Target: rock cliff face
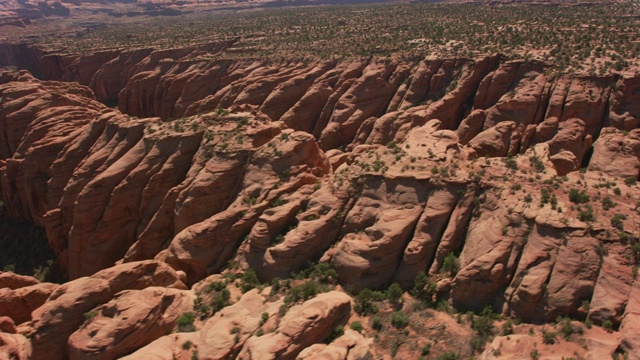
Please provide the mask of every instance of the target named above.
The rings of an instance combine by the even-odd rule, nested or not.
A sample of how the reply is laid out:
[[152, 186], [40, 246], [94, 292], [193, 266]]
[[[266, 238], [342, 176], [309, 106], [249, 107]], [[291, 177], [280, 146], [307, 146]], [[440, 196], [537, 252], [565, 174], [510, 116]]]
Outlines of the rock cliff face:
[[[622, 332], [619, 348], [631, 353], [639, 347], [634, 331], [636, 276], [638, 262], [640, 147], [638, 78], [583, 78], [555, 75], [543, 63], [507, 62], [500, 58], [427, 60], [412, 64], [383, 59], [281, 63], [205, 60], [225, 47], [224, 43], [198, 49], [116, 51], [84, 57], [35, 54], [38, 49], [12, 46], [5, 63], [24, 56], [26, 68], [64, 82], [36, 80], [27, 72], [0, 72], [0, 183], [7, 214], [27, 218], [46, 229], [50, 245], [71, 282], [61, 286], [15, 281], [0, 296], [4, 311], [17, 323], [32, 321], [29, 350], [35, 360], [54, 353], [73, 358], [123, 356], [143, 346], [131, 358], [179, 358], [191, 352], [177, 347], [188, 341], [202, 351], [209, 345], [203, 340], [234, 319], [221, 316], [192, 335], [160, 337], [177, 323], [179, 314], [190, 310], [195, 297], [190, 291], [146, 287], [161, 286], [182, 289], [234, 265], [255, 270], [261, 281], [283, 278], [315, 261], [331, 263], [345, 289], [384, 288], [394, 281], [409, 289], [419, 271], [438, 281], [438, 297], [448, 299], [458, 309], [481, 311], [485, 306], [532, 323], [551, 321], [562, 315], [611, 325]], [[270, 335], [254, 336], [260, 314], [277, 312], [263, 293], [245, 293], [233, 313], [247, 317], [242, 328], [222, 347], [205, 351], [243, 358], [309, 357], [329, 350], [319, 347], [302, 350], [327, 336], [349, 313], [348, 299], [338, 293], [291, 310]], [[363, 343], [354, 333], [329, 346], [338, 350]], [[315, 336], [304, 335], [299, 322], [310, 321]], [[81, 328], [83, 312], [98, 313]], [[23, 339], [15, 338], [15, 352], [22, 352]], [[102, 105], [117, 101], [119, 110]], [[143, 348], [155, 339], [157, 347]], [[143, 343], [133, 339], [144, 333]]]

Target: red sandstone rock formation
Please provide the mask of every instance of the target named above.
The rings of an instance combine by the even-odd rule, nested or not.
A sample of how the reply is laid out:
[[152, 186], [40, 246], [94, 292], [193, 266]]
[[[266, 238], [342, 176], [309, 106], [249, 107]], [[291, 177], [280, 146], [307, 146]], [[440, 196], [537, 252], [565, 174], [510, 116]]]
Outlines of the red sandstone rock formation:
[[[188, 340], [200, 351], [225, 356], [309, 356], [361, 346], [354, 333], [325, 347], [312, 345], [340, 320], [348, 307], [341, 294], [335, 311], [304, 344], [293, 313], [286, 315], [273, 335], [254, 336], [261, 313], [277, 313], [278, 302], [254, 291], [208, 320], [197, 333], [163, 336], [194, 295], [188, 291], [143, 289], [152, 286], [185, 287], [226, 269], [230, 260], [256, 270], [261, 281], [285, 277], [319, 259], [332, 265], [346, 289], [383, 288], [396, 281], [409, 289], [417, 273], [425, 272], [438, 282], [438, 292], [458, 308], [481, 311], [486, 305], [529, 322], [551, 321], [562, 315], [603, 323], [610, 320], [622, 337], [613, 345], [632, 353], [638, 346], [634, 325], [637, 254], [631, 247], [639, 230], [637, 206], [640, 158], [635, 78], [558, 78], [545, 74], [543, 64], [503, 62], [499, 59], [422, 61], [413, 67], [402, 62], [380, 60], [277, 64], [193, 59], [194, 50], [114, 52], [58, 60], [54, 68], [27, 47], [12, 49], [39, 59], [32, 64], [51, 77], [84, 83], [40, 81], [25, 73], [0, 73], [0, 184], [8, 215], [25, 217], [46, 228], [50, 244], [72, 281], [57, 287], [1, 274], [3, 310], [18, 324], [32, 320], [31, 340], [13, 336], [5, 342], [24, 357], [33, 345], [33, 358], [95, 355], [109, 358], [140, 349], [131, 357], [159, 356], [163, 358], [190, 356], [181, 346]], [[238, 343], [222, 330], [242, 322], [233, 316], [244, 316]], [[589, 195], [589, 204], [575, 204], [568, 195], [575, 190]], [[204, 338], [215, 335], [225, 339], [220, 348], [209, 348]], [[81, 329], [83, 314], [96, 309], [101, 315]], [[92, 88], [100, 101], [118, 100], [121, 113], [96, 102]], [[130, 308], [126, 305], [151, 291], [151, 300]], [[176, 311], [156, 310], [177, 296]], [[159, 330], [148, 336], [126, 336], [129, 332], [140, 333]], [[223, 43], [200, 51], [218, 52]], [[119, 308], [128, 317], [108, 312]], [[605, 197], [615, 204], [604, 206]]]

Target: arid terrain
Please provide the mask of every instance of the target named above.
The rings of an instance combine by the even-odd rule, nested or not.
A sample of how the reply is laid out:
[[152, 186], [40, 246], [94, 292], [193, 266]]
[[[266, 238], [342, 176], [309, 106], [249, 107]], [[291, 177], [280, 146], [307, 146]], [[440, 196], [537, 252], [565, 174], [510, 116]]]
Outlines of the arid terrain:
[[241, 2], [121, 3], [79, 1], [35, 4], [42, 14], [24, 22], [25, 4], [4, 2], [0, 24], [0, 295], [0, 359], [612, 359], [640, 359], [640, 98], [639, 13], [637, 2], [493, 2], [450, 4], [406, 3], [331, 5], [316, 3]]

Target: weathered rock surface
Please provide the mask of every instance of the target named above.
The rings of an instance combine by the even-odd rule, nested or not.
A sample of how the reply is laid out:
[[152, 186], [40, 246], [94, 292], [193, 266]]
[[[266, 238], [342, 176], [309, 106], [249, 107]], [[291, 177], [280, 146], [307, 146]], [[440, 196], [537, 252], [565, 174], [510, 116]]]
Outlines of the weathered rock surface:
[[22, 287], [12, 290], [8, 288], [4, 288], [0, 289], [0, 316], [8, 316], [17, 324], [31, 320], [31, 313], [45, 302], [50, 295], [59, 285], [47, 283], [38, 284]]
[[31, 344], [29, 343], [29, 339], [22, 335], [18, 334], [12, 334], [4, 332], [0, 332], [0, 358], [5, 359], [27, 360], [32, 358]]
[[336, 339], [329, 344], [315, 344], [302, 351], [296, 358], [298, 360], [312, 359], [359, 360], [364, 360], [372, 358], [369, 348], [372, 341], [371, 339], [368, 340], [358, 333], [350, 329], [345, 331], [344, 335]]
[[[35, 49], [24, 45], [13, 50], [46, 77], [79, 82], [38, 81], [26, 72], [0, 72], [0, 188], [8, 215], [27, 218], [46, 228], [49, 242], [72, 281], [56, 289], [42, 305], [49, 285], [0, 273], [1, 297], [16, 324], [32, 320], [33, 359], [51, 354], [107, 357], [124, 355], [163, 334], [148, 331], [168, 328], [176, 319], [156, 317], [169, 290], [138, 307], [124, 308], [149, 286], [185, 287], [237, 264], [256, 270], [261, 281], [287, 276], [320, 259], [332, 265], [345, 289], [383, 288], [396, 281], [408, 289], [420, 271], [439, 281], [439, 294], [460, 309], [480, 311], [486, 306], [529, 322], [546, 322], [565, 315], [619, 328], [622, 340], [610, 340], [626, 352], [636, 352], [633, 268], [637, 266], [638, 186], [640, 159], [636, 78], [550, 76], [540, 63], [506, 62], [495, 56], [479, 59], [424, 60], [414, 64], [379, 59], [276, 64], [257, 61], [203, 60], [198, 54], [215, 54], [227, 45], [220, 43], [197, 49], [110, 51], [84, 57], [51, 55], [45, 61]], [[272, 334], [257, 337], [259, 310], [272, 314], [274, 301], [256, 292], [233, 310], [251, 319], [238, 335], [221, 334], [236, 320], [224, 309], [196, 333], [161, 337], [137, 356], [190, 357], [194, 348], [224, 357], [295, 356], [322, 337], [341, 315], [319, 322], [291, 311]], [[348, 337], [327, 347], [317, 345], [300, 355], [340, 354], [361, 342]], [[98, 308], [103, 315], [80, 330], [83, 314]], [[344, 298], [318, 313], [347, 312]], [[221, 349], [208, 348], [202, 337], [224, 337]], [[295, 325], [308, 322], [314, 330], [309, 338]], [[118, 101], [121, 113], [96, 101]], [[112, 307], [132, 316], [108, 315]], [[137, 320], [150, 313], [154, 320]], [[576, 200], [576, 191], [589, 199]], [[189, 340], [193, 349], [181, 348]]]
[[[193, 351], [209, 359], [225, 359], [234, 358], [240, 351], [244, 343], [260, 328], [266, 327], [263, 317], [266, 312], [268, 318], [275, 317], [283, 301], [269, 301], [266, 293], [260, 293], [256, 288], [244, 294], [237, 303], [225, 308], [206, 321], [199, 331], [188, 333], [179, 333], [165, 336], [160, 338], [147, 346], [124, 358], [128, 360], [139, 359], [179, 359], [185, 357], [191, 357]], [[184, 343], [190, 344], [185, 348]]]
[[344, 293], [334, 291], [327, 293], [321, 294], [314, 298], [289, 310], [280, 323], [275, 332], [258, 337], [254, 336], [248, 339], [239, 354], [237, 359], [294, 359], [305, 348], [328, 337], [336, 326], [343, 323], [348, 319], [351, 308], [351, 298]]
[[17, 289], [19, 288], [38, 284], [39, 282], [38, 280], [32, 277], [23, 275], [17, 274], [13, 272], [0, 272], [0, 289], [8, 288], [9, 289]]
[[118, 358], [134, 351], [171, 331], [182, 314], [192, 310], [195, 296], [191, 291], [159, 287], [149, 287], [142, 290], [126, 290], [119, 293], [109, 302], [94, 309], [88, 314], [94, 314], [75, 332], [70, 336], [68, 342], [70, 359], [109, 359]]
[[151, 261], [127, 263], [103, 270], [89, 277], [78, 278], [58, 287], [44, 304], [33, 312], [31, 341], [34, 359], [64, 359], [68, 357], [67, 340], [82, 324], [84, 320], [84, 314], [89, 312], [97, 306], [108, 302], [119, 292], [128, 289], [142, 289], [152, 286], [160, 286], [184, 289], [184, 285], [179, 279], [175, 271], [163, 263]]

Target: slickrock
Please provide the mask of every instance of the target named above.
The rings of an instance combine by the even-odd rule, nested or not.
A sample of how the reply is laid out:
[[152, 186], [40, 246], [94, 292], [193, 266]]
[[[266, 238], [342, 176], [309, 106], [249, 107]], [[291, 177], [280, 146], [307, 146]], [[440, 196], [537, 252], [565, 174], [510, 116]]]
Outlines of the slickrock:
[[[176, 268], [186, 272], [191, 282], [199, 280], [212, 273], [220, 270], [232, 256], [243, 236], [247, 234], [257, 221], [260, 214], [274, 201], [287, 192], [291, 192], [306, 184], [312, 183], [316, 179], [309, 173], [321, 175], [329, 170], [329, 163], [310, 135], [302, 132], [294, 132], [279, 137], [275, 140], [259, 148], [253, 156], [249, 164], [245, 164], [244, 175], [237, 181], [242, 184], [243, 196], [238, 196], [228, 209], [220, 212], [203, 221], [190, 225], [175, 236], [166, 252], [161, 258]], [[283, 182], [282, 186], [278, 187]]]
[[515, 128], [515, 122], [502, 122], [480, 133], [471, 140], [468, 145], [475, 150], [478, 156], [485, 157], [503, 157], [508, 156], [512, 134]]
[[615, 84], [615, 89], [611, 94], [609, 100], [609, 122], [611, 126], [623, 130], [630, 131], [640, 126], [640, 114], [636, 105], [640, 99], [640, 78], [636, 77], [624, 77]]
[[[272, 209], [266, 210], [252, 229], [247, 242], [248, 248], [245, 257], [252, 267], [257, 270], [261, 278], [268, 280], [278, 277], [283, 278], [289, 275], [292, 270], [296, 270], [323, 254], [334, 243], [344, 216], [344, 209], [348, 206], [345, 198], [332, 193], [327, 185], [312, 193], [305, 201], [294, 198], [284, 198], [285, 205]], [[301, 188], [296, 194], [304, 194]], [[308, 186], [307, 192], [313, 191]], [[282, 240], [279, 244], [278, 238]]]
[[589, 308], [589, 316], [594, 322], [601, 323], [605, 321], [610, 321], [615, 325], [619, 325], [624, 314], [625, 308], [628, 303], [633, 284], [635, 281], [632, 270], [633, 260], [625, 256], [626, 250], [623, 244], [616, 243], [606, 247], [606, 254], [603, 258], [602, 262], [602, 266], [598, 275]]
[[0, 316], [0, 332], [10, 333], [15, 334], [17, 331], [15, 325], [15, 324], [12, 318], [5, 316]]
[[627, 133], [619, 131], [613, 128], [604, 128], [599, 137], [594, 144], [593, 153], [589, 165], [589, 169], [601, 171], [613, 176], [620, 176], [624, 177], [628, 176], [640, 178], [640, 129], [635, 129]]
[[25, 336], [18, 334], [12, 334], [4, 332], [0, 332], [0, 359], [25, 360], [33, 359], [32, 354], [31, 345], [29, 341]]
[[[347, 215], [343, 227], [345, 235], [335, 250], [331, 263], [343, 280], [355, 289], [361, 289], [365, 287], [378, 288], [387, 285], [391, 280], [405, 245], [409, 240], [414, 227], [423, 209], [420, 203], [424, 201], [427, 189], [421, 189], [410, 179], [374, 179], [365, 184], [361, 195]], [[387, 193], [390, 188], [397, 190], [397, 194]]]
[[48, 283], [41, 283], [39, 284], [22, 287], [13, 290], [9, 288], [4, 288], [0, 289], [0, 316], [7, 316], [13, 319], [14, 323], [19, 324], [31, 320], [31, 313], [45, 302], [50, 295], [59, 285]]
[[620, 331], [622, 335], [619, 347], [620, 348], [630, 355], [630, 358], [635, 360], [640, 359], [640, 355], [637, 350], [640, 349], [640, 305], [638, 296], [640, 295], [640, 283], [636, 280], [633, 285], [629, 294], [629, 299], [627, 304], [622, 322], [620, 326]]
[[69, 359], [108, 359], [119, 358], [140, 348], [171, 331], [182, 314], [193, 310], [195, 295], [190, 291], [159, 287], [149, 287], [142, 290], [126, 290], [119, 293], [109, 302], [90, 311], [88, 318], [82, 326], [68, 338]]
[[38, 280], [30, 276], [27, 276], [14, 273], [14, 272], [5, 271], [0, 273], [0, 289], [8, 288], [9, 289], [17, 289], [23, 287], [39, 284]]
[[51, 166], [59, 152], [75, 137], [82, 131], [82, 127], [95, 117], [109, 111], [106, 107], [92, 100], [93, 96], [90, 89], [73, 83], [42, 83], [23, 75], [19, 80], [0, 85], [0, 95], [3, 99], [3, 105], [0, 114], [3, 120], [0, 125], [3, 135], [0, 147], [0, 157], [6, 160], [6, 166], [2, 171], [2, 184], [3, 198], [8, 207], [9, 215], [29, 217], [39, 224], [44, 224], [43, 215], [47, 211], [46, 200], [47, 180], [52, 177]]
[[275, 331], [259, 337], [253, 336], [247, 340], [237, 358], [245, 360], [252, 359], [294, 359], [302, 350], [311, 345], [326, 339], [337, 325], [345, 323], [349, 316], [351, 308], [351, 298], [343, 292], [332, 291], [328, 293], [324, 293], [289, 310], [283, 318]]
[[372, 116], [379, 116], [383, 115], [389, 101], [399, 84], [404, 78], [408, 70], [405, 66], [395, 64], [373, 63], [364, 69], [362, 75], [338, 101], [332, 116], [319, 138], [320, 147], [325, 150], [337, 147], [351, 142], [363, 121]]
[[160, 286], [184, 289], [184, 284], [180, 282], [175, 271], [163, 263], [151, 261], [127, 263], [103, 270], [89, 277], [80, 278], [66, 283], [57, 288], [43, 305], [35, 310], [32, 315], [33, 332], [31, 336], [31, 343], [33, 347], [32, 359], [64, 359], [68, 356], [67, 343], [68, 337], [81, 326], [84, 320], [84, 314], [90, 311], [100, 304], [106, 303], [122, 290], [131, 289], [142, 289], [152, 286]]
[[565, 175], [571, 172], [579, 169], [582, 165], [583, 159], [592, 144], [592, 136], [587, 134], [585, 124], [582, 120], [573, 118], [560, 123], [557, 132], [552, 139], [547, 142], [549, 146], [550, 159], [554, 164], [556, 171], [559, 175]]
[[361, 335], [353, 330], [347, 329], [344, 335], [336, 339], [329, 344], [315, 344], [305, 349], [297, 356], [296, 360], [315, 359], [338, 360], [360, 360], [373, 359], [369, 349], [370, 345], [374, 339], [366, 339]]
[[269, 288], [261, 294], [257, 289], [253, 289], [242, 296], [238, 302], [223, 309], [207, 320], [201, 329], [195, 332], [188, 333], [178, 333], [162, 337], [130, 355], [123, 358], [128, 360], [141, 359], [163, 359], [170, 360], [175, 359], [190, 358], [194, 352], [207, 359], [232, 359], [239, 353], [246, 341], [255, 334], [257, 330], [271, 325], [268, 320], [266, 325], [263, 319], [265, 312], [268, 318], [275, 317], [283, 301], [268, 301]]
[[514, 334], [506, 336], [498, 336], [489, 344], [478, 358], [483, 360], [494, 359], [498, 360], [515, 359], [526, 359], [530, 358], [532, 353], [537, 352], [540, 359], [571, 358], [597, 359], [601, 356], [611, 357], [614, 349], [609, 348], [598, 351], [591, 348], [585, 349], [575, 342], [565, 341], [551, 345], [544, 344], [542, 339], [538, 336], [532, 336], [529, 334]]

